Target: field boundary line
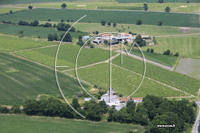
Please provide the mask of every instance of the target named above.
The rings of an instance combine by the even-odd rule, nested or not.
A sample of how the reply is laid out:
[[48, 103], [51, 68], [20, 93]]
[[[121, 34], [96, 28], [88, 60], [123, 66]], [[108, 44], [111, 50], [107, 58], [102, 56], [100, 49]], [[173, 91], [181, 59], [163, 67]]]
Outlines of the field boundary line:
[[182, 34], [174, 35], [170, 35], [158, 36], [154, 36], [158, 38], [161, 37], [167, 37], [180, 36], [185, 36], [196, 35], [200, 35], [200, 33], [192, 33], [190, 34]]
[[51, 47], [58, 46], [60, 44], [54, 44], [56, 45], [51, 45], [39, 47], [26, 49], [20, 50], [18, 50], [10, 52], [8, 53], [14, 53], [28, 50], [39, 49]]
[[[194, 97], [198, 98], [198, 97], [193, 95], [189, 93], [179, 89], [166, 84], [161, 82], [149, 77], [146, 76], [144, 77], [148, 79], [156, 82], [163, 85], [175, 90], [178, 91], [182, 92], [191, 96]], [[136, 74], [140, 76], [144, 76], [143, 75], [128, 69], [117, 65], [112, 63], [112, 65], [114, 65], [115, 66], [123, 69]]]
[[[79, 67], [76, 69], [84, 68], [96, 65], [103, 63], [108, 63], [110, 59], [113, 59], [119, 56], [120, 54], [119, 53], [106, 60], [98, 62], [84, 66]], [[70, 68], [72, 69], [63, 70], [63, 72], [72, 71], [70, 70], [75, 70], [75, 68]]]
[[175, 72], [177, 67], [179, 63], [182, 58], [182, 56], [179, 56], [179, 57], [174, 67], [173, 73], [174, 72]]

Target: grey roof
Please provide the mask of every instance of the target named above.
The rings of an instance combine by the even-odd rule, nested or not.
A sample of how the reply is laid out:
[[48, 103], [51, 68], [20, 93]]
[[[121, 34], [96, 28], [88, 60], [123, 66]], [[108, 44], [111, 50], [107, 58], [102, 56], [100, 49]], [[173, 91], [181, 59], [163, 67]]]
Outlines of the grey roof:
[[118, 111], [122, 108], [127, 106], [125, 105], [116, 105], [115, 109]]
[[[106, 102], [110, 102], [110, 100], [109, 95], [106, 95], [104, 94], [101, 99], [105, 101]], [[118, 99], [117, 95], [111, 95], [111, 102], [119, 101], [119, 97]]]

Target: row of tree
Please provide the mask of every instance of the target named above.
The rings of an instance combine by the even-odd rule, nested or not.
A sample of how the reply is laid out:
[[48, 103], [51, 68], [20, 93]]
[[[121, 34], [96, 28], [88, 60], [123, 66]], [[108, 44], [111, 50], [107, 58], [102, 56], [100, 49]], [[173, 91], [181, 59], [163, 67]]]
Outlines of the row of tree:
[[[101, 25], [104, 26], [106, 25], [106, 22], [105, 20], [101, 20]], [[107, 24], [110, 28], [111, 25], [111, 22], [108, 22]], [[113, 27], [116, 27], [117, 25], [117, 23], [113, 23]]]
[[[63, 33], [60, 34], [60, 37], [58, 37], [57, 33], [52, 34], [52, 33], [49, 33], [47, 38], [48, 38], [48, 41], [54, 41], [55, 40], [55, 41], [61, 41], [63, 39], [63, 42], [72, 42], [72, 37], [71, 37], [70, 33], [68, 33], [66, 35]], [[63, 36], [65, 37], [63, 38]], [[64, 35], [65, 35], [65, 36]]]

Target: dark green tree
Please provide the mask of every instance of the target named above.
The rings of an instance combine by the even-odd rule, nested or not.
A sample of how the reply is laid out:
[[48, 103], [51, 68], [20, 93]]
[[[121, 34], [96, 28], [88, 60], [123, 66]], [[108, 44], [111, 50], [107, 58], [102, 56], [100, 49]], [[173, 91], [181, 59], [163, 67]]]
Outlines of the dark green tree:
[[54, 33], [54, 40], [57, 41], [58, 41], [58, 37], [57, 33]]
[[33, 7], [34, 6], [29, 6], [27, 7], [31, 10]]
[[144, 45], [143, 40], [141, 35], [137, 35], [135, 40], [134, 41], [141, 47]]
[[176, 54], [175, 52], [175, 56], [179, 56], [179, 55], [178, 51]]
[[150, 52], [153, 53], [154, 53], [154, 49], [151, 49]]
[[104, 111], [103, 112], [105, 115], [108, 111], [108, 106], [105, 102], [104, 100], [102, 101], [100, 101], [99, 104], [102, 108], [103, 106]]
[[51, 20], [52, 19], [48, 19], [49, 23]]
[[163, 22], [164, 21], [159, 20], [161, 21], [158, 21], [158, 26], [162, 26]]
[[144, 6], [144, 10], [147, 11], [148, 10], [148, 6], [145, 2], [143, 5]]
[[67, 6], [64, 2], [61, 6], [61, 8], [65, 9]]
[[170, 10], [170, 7], [167, 6], [165, 9], [165, 12], [170, 12], [171, 8]]
[[73, 108], [76, 109], [80, 108], [80, 104], [78, 102], [78, 98], [73, 98], [72, 103]]
[[107, 24], [110, 28], [111, 24], [109, 21]]
[[48, 37], [48, 41], [53, 41], [54, 39], [54, 35], [51, 33], [49, 33], [47, 39]]
[[11, 15], [13, 13], [11, 9], [10, 12]]
[[62, 24], [64, 21], [64, 19], [61, 19]]
[[11, 109], [11, 112], [14, 113], [21, 113], [20, 106], [21, 105], [15, 104], [14, 104]]
[[[66, 42], [72, 42], [72, 38], [70, 34], [71, 33], [67, 33], [64, 38], [63, 41]], [[61, 33], [60, 38], [62, 39], [64, 35], [64, 33]]]
[[118, 25], [115, 23], [113, 23], [113, 27], [116, 27]]
[[147, 48], [147, 52], [150, 52], [150, 50], [151, 49]]
[[101, 23], [102, 26], [105, 26], [106, 22], [107, 21], [102, 20]]
[[141, 25], [142, 24], [142, 20], [140, 19], [139, 18], [136, 22], [137, 25]]

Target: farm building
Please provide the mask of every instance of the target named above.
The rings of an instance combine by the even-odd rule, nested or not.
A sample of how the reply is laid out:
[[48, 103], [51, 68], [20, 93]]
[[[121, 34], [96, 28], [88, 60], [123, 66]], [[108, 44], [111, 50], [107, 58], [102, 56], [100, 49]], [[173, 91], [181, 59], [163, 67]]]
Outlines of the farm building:
[[90, 36], [85, 36], [81, 38], [83, 39], [81, 40], [85, 40], [84, 41], [90, 38], [88, 37]]

